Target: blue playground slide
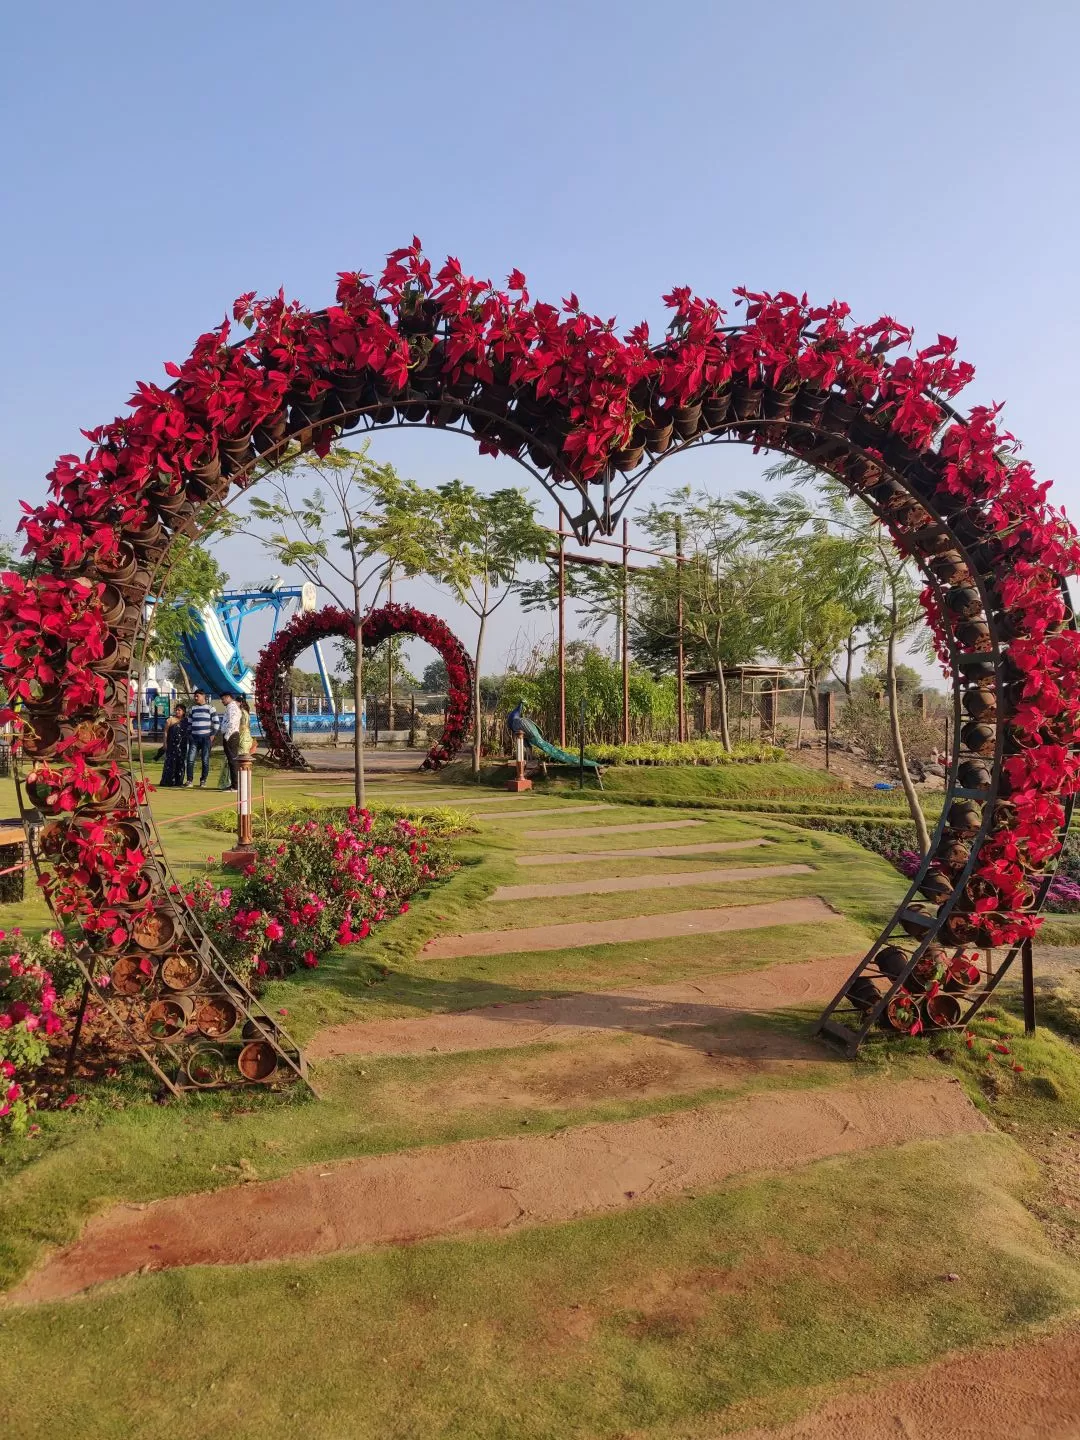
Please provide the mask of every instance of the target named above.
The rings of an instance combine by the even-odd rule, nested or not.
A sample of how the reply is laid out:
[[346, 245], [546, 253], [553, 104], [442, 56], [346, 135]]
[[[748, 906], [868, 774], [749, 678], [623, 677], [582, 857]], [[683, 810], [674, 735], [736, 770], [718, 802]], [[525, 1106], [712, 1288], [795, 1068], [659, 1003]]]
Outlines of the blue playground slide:
[[209, 605], [199, 610], [191, 609], [200, 627], [183, 636], [184, 666], [194, 687], [216, 697], [226, 693], [237, 693], [250, 698], [254, 690], [254, 674], [250, 667], [237, 664], [235, 648], [228, 636], [216, 610]]

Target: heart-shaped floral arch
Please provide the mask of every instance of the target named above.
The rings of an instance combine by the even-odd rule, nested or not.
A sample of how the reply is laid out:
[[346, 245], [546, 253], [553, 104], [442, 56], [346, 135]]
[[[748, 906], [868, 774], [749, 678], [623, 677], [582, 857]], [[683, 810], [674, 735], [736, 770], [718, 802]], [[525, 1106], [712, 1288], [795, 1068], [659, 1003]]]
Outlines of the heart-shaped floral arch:
[[[297, 614], [275, 637], [260, 655], [255, 678], [256, 712], [271, 758], [287, 768], [310, 769], [282, 720], [288, 705], [288, 676], [299, 655], [321, 640], [337, 637], [351, 639], [355, 636], [355, 615], [338, 607], [327, 607], [319, 611]], [[454, 757], [466, 743], [469, 735], [472, 693], [472, 665], [465, 648], [445, 623], [437, 617], [408, 606], [390, 603], [365, 614], [362, 624], [364, 648], [373, 647], [396, 635], [413, 635], [427, 642], [437, 651], [447, 668], [448, 688], [445, 724], [439, 739], [431, 747], [420, 768], [438, 769]]]
[[[1064, 581], [1080, 560], [1076, 535], [986, 405], [960, 415], [951, 403], [973, 375], [945, 336], [915, 350], [910, 331], [889, 318], [858, 325], [840, 301], [813, 307], [800, 295], [735, 292], [741, 322], [731, 325], [717, 303], [678, 288], [664, 297], [671, 323], [656, 343], [644, 323], [625, 333], [585, 311], [573, 294], [559, 306], [532, 301], [519, 271], [500, 288], [468, 275], [451, 259], [436, 274], [416, 242], [392, 254], [377, 281], [357, 271], [340, 274], [335, 305], [316, 313], [278, 296], [241, 296], [232, 313], [244, 333], [234, 341], [230, 321], [200, 337], [186, 361], [166, 367], [171, 384], [139, 383], [124, 416], [88, 433], [86, 454], [63, 456], [50, 474], [50, 498], [22, 521], [35, 578], [6, 577], [0, 604], [0, 653], [32, 766], [25, 791], [51, 818], [37, 854], [44, 890], [62, 921], [81, 930], [86, 973], [100, 968], [125, 933], [124, 955], [146, 959], [154, 935], [169, 929], [176, 952], [199, 957], [209, 979], [256, 1013], [190, 913], [171, 891], [150, 813], [128, 765], [128, 684], [146, 637], [145, 599], [161, 584], [175, 537], [199, 535], [211, 512], [298, 446], [324, 453], [343, 431], [416, 423], [474, 436], [483, 453], [511, 455], [555, 496], [578, 536], [609, 530], [657, 462], [690, 446], [736, 440], [796, 457], [835, 477], [863, 498], [926, 577], [923, 602], [954, 690], [954, 739], [945, 809], [907, 897], [818, 1025], [853, 1050], [883, 1017], [907, 1030], [965, 1023], [1035, 931], [1080, 774], [1080, 645]], [[157, 981], [118, 1015], [129, 1022], [150, 1060], [184, 1081], [189, 1026], [175, 1042], [153, 1042], [143, 1022]], [[299, 1070], [299, 1051], [275, 1029], [276, 1052]], [[977, 965], [971, 946], [994, 947]]]

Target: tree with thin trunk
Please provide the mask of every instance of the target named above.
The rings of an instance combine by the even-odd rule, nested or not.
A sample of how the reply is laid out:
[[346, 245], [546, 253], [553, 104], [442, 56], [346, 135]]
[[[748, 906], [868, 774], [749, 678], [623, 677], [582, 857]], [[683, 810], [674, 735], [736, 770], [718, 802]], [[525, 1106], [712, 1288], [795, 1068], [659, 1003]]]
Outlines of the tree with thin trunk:
[[482, 741], [481, 663], [489, 619], [512, 592], [521, 565], [543, 559], [552, 541], [537, 519], [534, 505], [519, 489], [507, 488], [486, 495], [456, 479], [431, 491], [396, 476], [387, 476], [375, 489], [376, 508], [367, 531], [368, 544], [390, 558], [397, 572], [406, 576], [424, 575], [450, 588], [456, 599], [477, 617], [478, 629], [474, 653], [473, 704], [474, 727], [472, 772], [479, 777]]
[[355, 714], [354, 753], [354, 791], [356, 806], [363, 808], [366, 801], [362, 719], [364, 708], [363, 648], [364, 593], [374, 581], [377, 585], [372, 603], [389, 567], [387, 558], [374, 552], [369, 542], [371, 497], [397, 478], [391, 466], [378, 464], [369, 458], [366, 444], [359, 452], [335, 446], [325, 457], [296, 452], [267, 474], [262, 484], [273, 492], [274, 499], [252, 496], [249, 503], [252, 519], [273, 529], [260, 537], [264, 547], [282, 563], [295, 568], [355, 617], [352, 685]]
[[[823, 595], [831, 589], [836, 602], [850, 611], [846, 642], [842, 639], [843, 627], [834, 635], [831, 657], [820, 657], [829, 665], [843, 646], [847, 648], [848, 666], [845, 688], [850, 695], [850, 668], [857, 650], [864, 649], [868, 660], [884, 652], [886, 688], [894, 761], [924, 855], [929, 850], [929, 831], [910, 773], [902, 735], [896, 677], [898, 645], [913, 634], [923, 619], [918, 587], [910, 560], [898, 553], [887, 532], [869, 509], [850, 498], [843, 486], [800, 462], [785, 462], [768, 472], [775, 478], [793, 478], [798, 487], [817, 486], [816, 504], [800, 490], [787, 492], [771, 500], [755, 492], [740, 492], [736, 501], [755, 540], [808, 557], [824, 546], [833, 546], [831, 572], [825, 571]], [[851, 637], [861, 628], [866, 636], [858, 646]]]
[[766, 558], [746, 544], [739, 518], [727, 500], [684, 488], [669, 495], [663, 504], [650, 506], [640, 522], [653, 541], [673, 549], [680, 528], [683, 562], [663, 560], [635, 577], [635, 602], [631, 618], [632, 648], [637, 659], [654, 668], [672, 667], [678, 639], [678, 600], [682, 601], [684, 645], [689, 664], [712, 672], [717, 687], [720, 737], [725, 750], [732, 750], [726, 675], [732, 668], [756, 660], [766, 647], [766, 637], [776, 628], [774, 576]]

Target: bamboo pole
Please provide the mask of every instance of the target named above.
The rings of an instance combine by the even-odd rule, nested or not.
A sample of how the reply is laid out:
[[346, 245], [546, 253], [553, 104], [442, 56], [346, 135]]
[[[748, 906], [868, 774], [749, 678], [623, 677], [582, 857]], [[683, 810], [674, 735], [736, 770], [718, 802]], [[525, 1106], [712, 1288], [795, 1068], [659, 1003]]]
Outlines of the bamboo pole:
[[680, 520], [675, 519], [675, 528], [677, 604], [677, 677], [678, 739], [680, 743], [686, 741], [685, 678], [684, 619], [684, 611], [682, 587], [682, 533]]

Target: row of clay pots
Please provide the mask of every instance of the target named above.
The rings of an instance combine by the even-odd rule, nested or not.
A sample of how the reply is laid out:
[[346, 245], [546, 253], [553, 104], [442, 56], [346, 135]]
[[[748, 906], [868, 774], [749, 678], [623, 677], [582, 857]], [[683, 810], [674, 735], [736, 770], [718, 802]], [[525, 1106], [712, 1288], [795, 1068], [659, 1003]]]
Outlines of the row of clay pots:
[[241, 1021], [241, 1011], [238, 1004], [222, 993], [201, 998], [188, 994], [170, 994], [151, 1000], [141, 1020], [148, 1036], [153, 1040], [166, 1041], [177, 1038], [193, 1027], [205, 1038], [222, 1039], [234, 1030]]

